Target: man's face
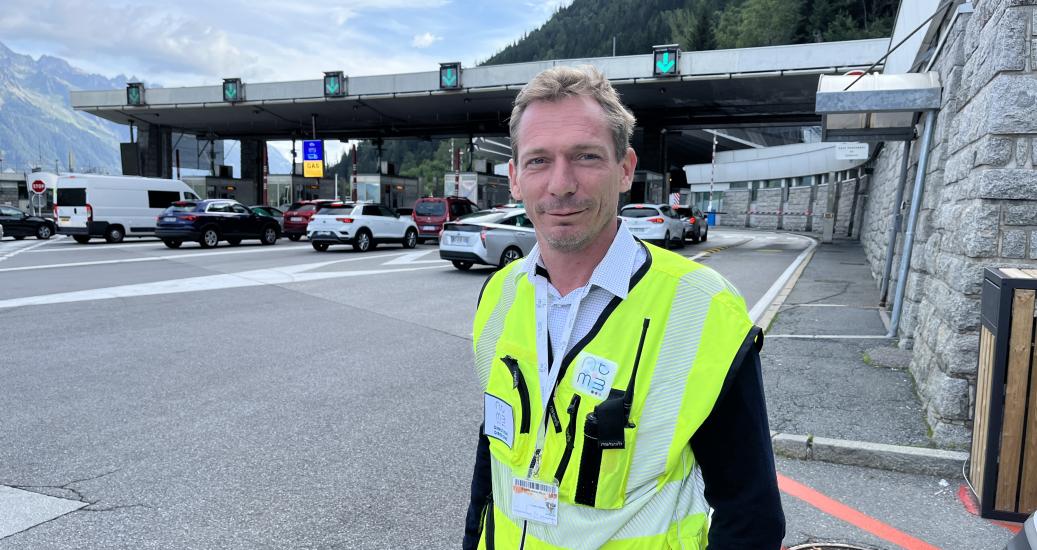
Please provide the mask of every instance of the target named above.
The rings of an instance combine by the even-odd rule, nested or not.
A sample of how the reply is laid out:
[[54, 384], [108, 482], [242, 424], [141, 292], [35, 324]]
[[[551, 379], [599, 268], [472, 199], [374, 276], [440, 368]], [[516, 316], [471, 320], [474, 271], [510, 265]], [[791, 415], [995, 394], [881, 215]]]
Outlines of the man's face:
[[584, 249], [610, 225], [615, 223], [619, 194], [630, 188], [636, 160], [634, 151], [628, 148], [622, 159], [617, 159], [603, 108], [591, 97], [575, 96], [552, 102], [534, 102], [527, 107], [517, 129], [517, 149], [509, 166], [510, 186], [513, 197], [525, 203], [527, 214], [532, 220], [541, 246], [548, 246], [560, 252], [576, 252]]

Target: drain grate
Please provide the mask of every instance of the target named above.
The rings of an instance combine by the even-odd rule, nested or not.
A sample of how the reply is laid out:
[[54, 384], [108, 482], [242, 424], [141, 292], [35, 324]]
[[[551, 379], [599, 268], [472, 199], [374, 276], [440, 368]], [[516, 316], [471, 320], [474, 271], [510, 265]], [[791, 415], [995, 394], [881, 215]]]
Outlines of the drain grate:
[[792, 546], [787, 549], [790, 550], [873, 550], [865, 546], [855, 546], [850, 544], [836, 543], [809, 543], [798, 546]]

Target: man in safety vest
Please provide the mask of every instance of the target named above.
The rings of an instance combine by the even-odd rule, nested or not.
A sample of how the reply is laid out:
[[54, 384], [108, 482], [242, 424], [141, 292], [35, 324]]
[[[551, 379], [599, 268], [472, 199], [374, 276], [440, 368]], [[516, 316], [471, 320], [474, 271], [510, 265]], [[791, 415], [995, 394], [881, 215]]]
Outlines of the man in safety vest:
[[473, 329], [476, 371], [484, 396], [484, 410], [463, 548], [511, 549], [604, 548], [608, 549], [777, 550], [784, 535], [784, 518], [778, 493], [759, 364], [762, 332], [752, 324], [738, 290], [713, 270], [636, 239], [617, 217], [619, 194], [630, 189], [637, 158], [629, 143], [635, 121], [605, 77], [593, 68], [552, 67], [533, 78], [517, 96], [510, 122], [513, 157], [509, 167], [511, 193], [524, 203], [539, 242], [529, 255], [494, 274], [483, 287]]

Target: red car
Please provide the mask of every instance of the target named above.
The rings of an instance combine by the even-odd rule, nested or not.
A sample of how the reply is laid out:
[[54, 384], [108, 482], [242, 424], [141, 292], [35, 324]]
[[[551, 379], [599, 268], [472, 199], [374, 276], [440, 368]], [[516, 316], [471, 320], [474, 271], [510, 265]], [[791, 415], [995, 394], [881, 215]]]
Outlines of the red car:
[[289, 207], [283, 214], [283, 229], [282, 234], [293, 241], [299, 241], [306, 233], [306, 228], [312, 216], [321, 208], [330, 204], [343, 202], [341, 200], [327, 199], [318, 199], [316, 200], [305, 200], [293, 203]]
[[419, 242], [423, 242], [427, 239], [438, 239], [444, 223], [450, 221], [454, 221], [463, 216], [478, 211], [477, 205], [465, 197], [455, 196], [448, 197], [435, 197], [421, 198], [416, 201], [412, 217], [418, 227], [419, 235]]

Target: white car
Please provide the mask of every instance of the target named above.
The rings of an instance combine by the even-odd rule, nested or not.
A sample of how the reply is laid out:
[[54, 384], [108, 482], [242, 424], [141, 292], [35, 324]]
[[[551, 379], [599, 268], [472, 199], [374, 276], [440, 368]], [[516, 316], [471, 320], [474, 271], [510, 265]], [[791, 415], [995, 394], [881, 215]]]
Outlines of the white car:
[[629, 204], [621, 208], [619, 215], [630, 232], [636, 237], [640, 239], [657, 243], [667, 249], [673, 245], [684, 246], [685, 223], [669, 204]]
[[451, 261], [455, 268], [468, 271], [474, 264], [480, 264], [501, 267], [528, 254], [536, 243], [535, 231], [523, 208], [510, 208], [480, 211], [452, 222], [445, 222], [439, 242], [440, 258]]
[[321, 252], [325, 251], [333, 244], [351, 244], [356, 251], [365, 252], [382, 243], [400, 243], [405, 248], [413, 248], [417, 245], [418, 233], [417, 227], [411, 217], [402, 217], [392, 209], [382, 204], [362, 203], [344, 203], [326, 206], [313, 215], [306, 228], [307, 235], [314, 249]]

